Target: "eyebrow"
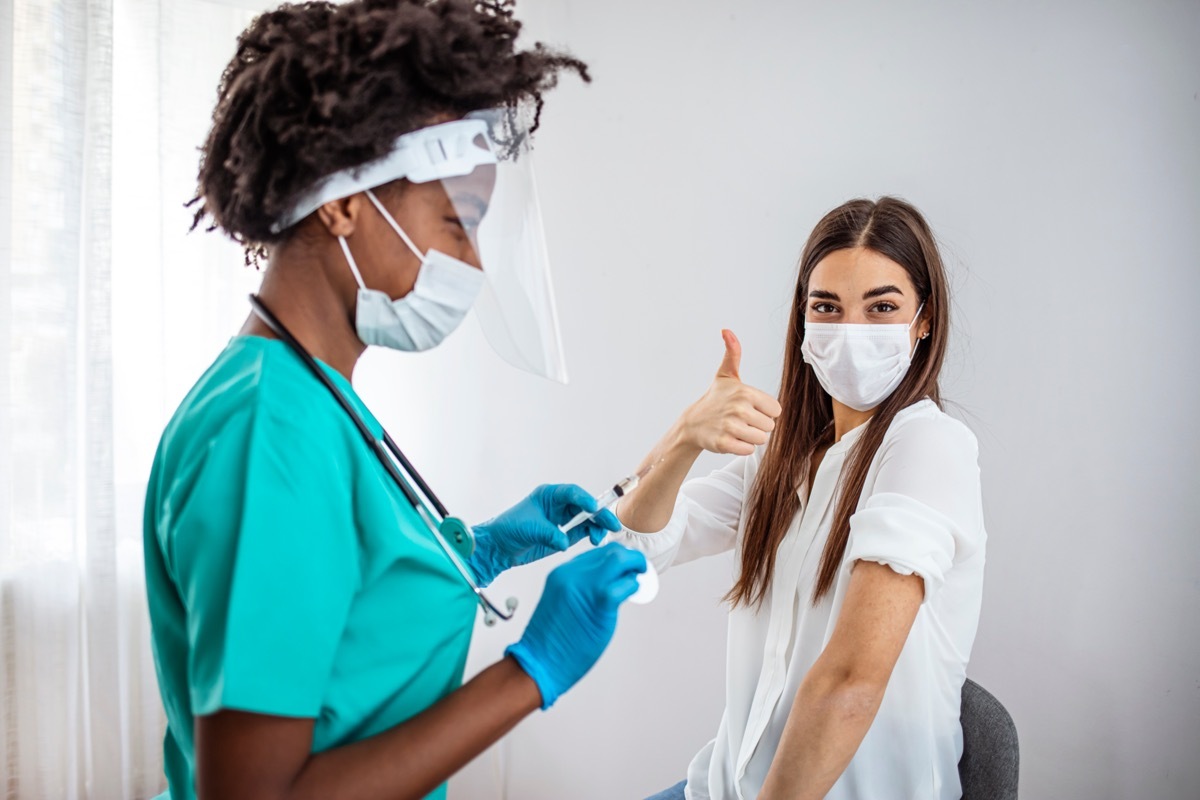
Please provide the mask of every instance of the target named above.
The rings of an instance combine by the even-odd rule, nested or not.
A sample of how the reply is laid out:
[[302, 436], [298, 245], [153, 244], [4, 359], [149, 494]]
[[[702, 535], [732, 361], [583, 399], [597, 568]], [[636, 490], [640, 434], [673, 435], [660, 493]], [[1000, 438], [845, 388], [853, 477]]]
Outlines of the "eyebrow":
[[[863, 294], [863, 300], [873, 299], [872, 298], [894, 293], [903, 295], [902, 290], [893, 285], [886, 285], [871, 289]], [[813, 289], [808, 294], [810, 299], [815, 298], [835, 301], [840, 303], [840, 297], [835, 293], [826, 290], [818, 289]]]
[[893, 293], [903, 295], [902, 290], [896, 286], [892, 285], [885, 285], [870, 290], [863, 295], [863, 299], [865, 300]]

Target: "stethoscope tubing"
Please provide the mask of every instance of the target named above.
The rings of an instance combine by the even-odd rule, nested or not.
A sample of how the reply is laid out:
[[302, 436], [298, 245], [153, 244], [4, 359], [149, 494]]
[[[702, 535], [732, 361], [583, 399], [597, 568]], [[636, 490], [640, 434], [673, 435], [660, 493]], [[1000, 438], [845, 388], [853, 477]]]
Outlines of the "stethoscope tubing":
[[[267, 307], [257, 295], [252, 293], [248, 298], [255, 313], [271, 331], [290, 347], [327, 389], [350, 418], [387, 473], [426, 523], [437, 542], [476, 596], [485, 613], [485, 623], [492, 626], [497, 618], [510, 620], [516, 607], [515, 598], [508, 598], [506, 611], [502, 611], [488, 599], [442, 534], [440, 524], [450, 517], [445, 507], [385, 429], [382, 433], [382, 440], [376, 437], [349, 401], [315, 359]], [[389, 451], [395, 457], [423, 494], [424, 498], [417, 495], [388, 455]], [[433, 507], [436, 518], [427, 506], [424, 497]], [[463, 527], [469, 532], [471, 527], [462, 522]], [[469, 537], [473, 544], [473, 533]]]

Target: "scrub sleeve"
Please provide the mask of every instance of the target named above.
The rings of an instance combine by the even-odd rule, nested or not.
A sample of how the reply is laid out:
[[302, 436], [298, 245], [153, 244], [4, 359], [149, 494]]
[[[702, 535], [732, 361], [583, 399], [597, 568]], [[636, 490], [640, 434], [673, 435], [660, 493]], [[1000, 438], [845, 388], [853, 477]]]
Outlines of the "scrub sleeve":
[[359, 581], [357, 549], [347, 493], [335, 489], [345, 481], [338, 478], [329, 453], [322, 453], [304, 429], [270, 406], [257, 407], [246, 429], [248, 440], [222, 449], [223, 440], [213, 441], [208, 463], [193, 490], [207, 506], [196, 510], [192, 523], [205, 529], [172, 539], [175, 579], [188, 612], [189, 690], [195, 716], [227, 708], [282, 716], [317, 717], [330, 679], [330, 672]]

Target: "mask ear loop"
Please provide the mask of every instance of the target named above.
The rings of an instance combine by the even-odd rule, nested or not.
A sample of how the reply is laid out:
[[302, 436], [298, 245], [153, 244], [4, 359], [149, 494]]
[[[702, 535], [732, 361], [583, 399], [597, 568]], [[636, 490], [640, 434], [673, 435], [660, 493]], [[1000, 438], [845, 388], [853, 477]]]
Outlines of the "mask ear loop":
[[355, 261], [349, 249], [346, 239], [342, 236], [338, 236], [338, 241], [359, 287], [366, 290], [366, 287]]
[[[410, 238], [387, 211], [372, 191], [368, 189], [364, 193], [393, 229], [402, 239], [422, 264], [425, 262], [425, 258], [416, 247]], [[367, 288], [355, 261], [351, 253], [346, 240], [344, 236], [338, 236], [338, 241], [359, 287], [363, 289]]]
[[379, 212], [405, 243], [422, 264], [426, 261], [425, 257], [406, 233], [398, 224], [391, 215], [377, 198], [371, 189], [364, 192]]
[[921, 312], [924, 306], [924, 301], [919, 305], [918, 310], [914, 316], [913, 320], [910, 322], [909, 329], [910, 331], [913, 326], [919, 320]]
[[[908, 328], [910, 330], [920, 318], [920, 316], [924, 306], [924, 301], [919, 306], [918, 310]], [[917, 348], [924, 337], [918, 337], [910, 352], [909, 359], [911, 364], [912, 358], [915, 354]]]

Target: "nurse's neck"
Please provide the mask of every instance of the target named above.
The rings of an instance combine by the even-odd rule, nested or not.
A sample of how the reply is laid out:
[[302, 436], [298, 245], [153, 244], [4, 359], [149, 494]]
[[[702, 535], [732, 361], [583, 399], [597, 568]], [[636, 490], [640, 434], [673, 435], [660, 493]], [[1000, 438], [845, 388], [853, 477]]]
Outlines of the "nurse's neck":
[[834, 442], [840, 442], [845, 434], [865, 423], [876, 413], [877, 407], [862, 412], [849, 407], [835, 399], [831, 398], [834, 421], [835, 435]]
[[[334, 280], [330, 276], [350, 277], [335, 243], [332, 248], [313, 246], [312, 242], [297, 238], [274, 247], [258, 294], [265, 305], [306, 349], [316, 358], [351, 380], [355, 365], [366, 348], [354, 329], [353, 317], [357, 294], [354, 280]], [[278, 338], [252, 310], [239, 333], [269, 338]]]

